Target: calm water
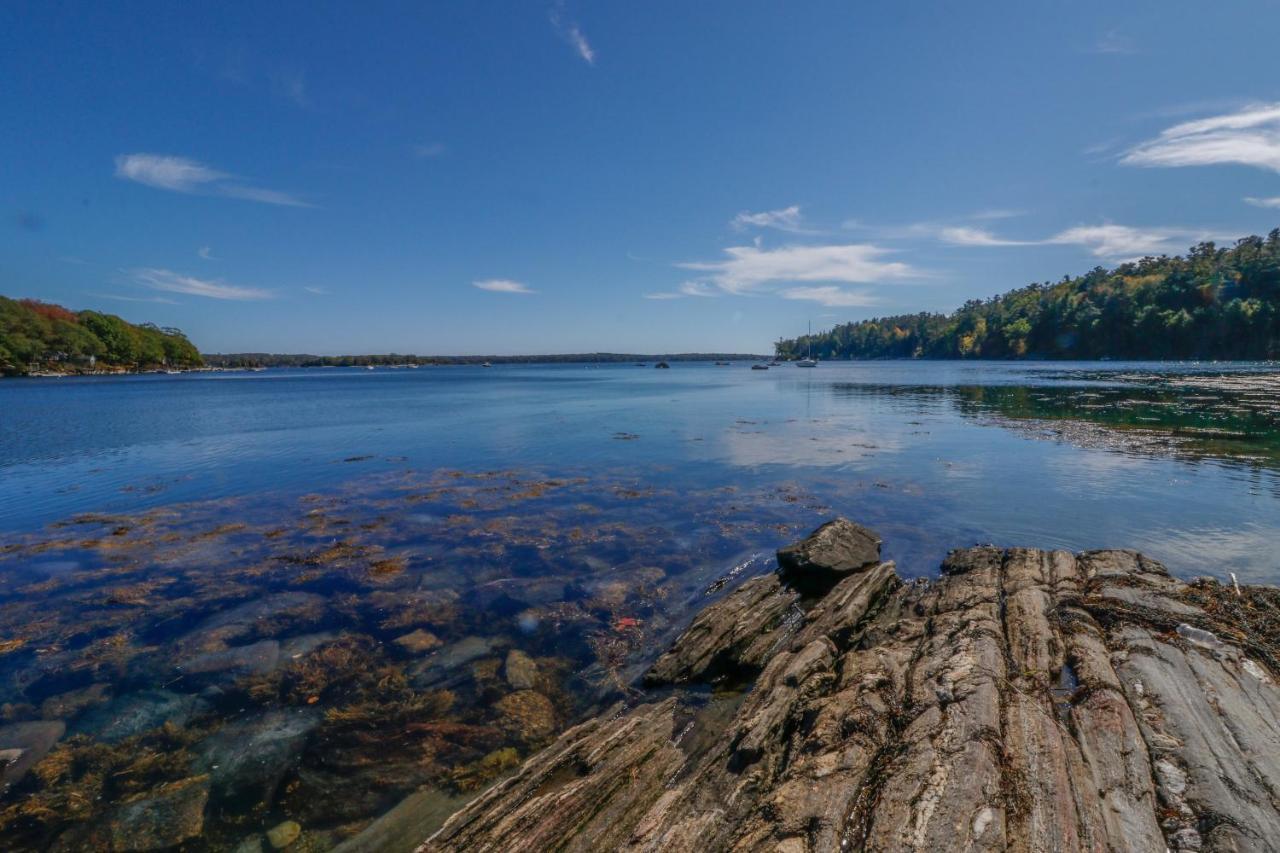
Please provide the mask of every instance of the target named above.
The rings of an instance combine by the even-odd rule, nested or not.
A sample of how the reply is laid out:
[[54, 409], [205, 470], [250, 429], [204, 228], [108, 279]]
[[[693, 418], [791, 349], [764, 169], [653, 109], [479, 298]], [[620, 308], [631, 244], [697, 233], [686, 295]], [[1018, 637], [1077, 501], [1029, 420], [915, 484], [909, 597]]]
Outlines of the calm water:
[[[893, 525], [890, 551], [927, 560], [904, 569], [925, 574], [946, 548], [976, 541], [1071, 548], [1140, 547], [1182, 574], [1231, 570], [1255, 580], [1280, 580], [1280, 568], [1266, 546], [1280, 540], [1277, 471], [1280, 467], [1280, 367], [1207, 365], [896, 363], [824, 364], [813, 371], [677, 364], [670, 372], [626, 366], [467, 367], [408, 370], [324, 370], [0, 383], [0, 531], [21, 532], [82, 512], [127, 512], [171, 503], [230, 496], [294, 495], [327, 488], [379, 470], [535, 471], [560, 477], [614, 471], [652, 485], [701, 488], [797, 484], [817, 493], [835, 512]], [[668, 506], [674, 520], [689, 512], [677, 502]]]
[[813, 370], [677, 364], [671, 369], [584, 365], [292, 371], [0, 382], [0, 748], [21, 758], [0, 766], [0, 831], [13, 848], [101, 848], [124, 842], [218, 850], [265, 844], [263, 833], [286, 819], [299, 823], [307, 849], [333, 849], [416, 790], [419, 825], [436, 822], [591, 708], [625, 695], [648, 659], [706, 602], [746, 577], [768, 570], [771, 551], [838, 513], [879, 529], [903, 575], [931, 575], [947, 549], [977, 542], [1064, 548], [1137, 547], [1182, 574], [1280, 583], [1280, 365], [832, 363]]

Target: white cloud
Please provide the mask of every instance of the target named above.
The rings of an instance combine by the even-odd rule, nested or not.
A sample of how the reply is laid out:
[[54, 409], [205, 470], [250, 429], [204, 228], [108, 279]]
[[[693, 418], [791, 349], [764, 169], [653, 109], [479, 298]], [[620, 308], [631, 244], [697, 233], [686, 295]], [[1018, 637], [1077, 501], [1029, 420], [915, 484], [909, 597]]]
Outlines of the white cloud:
[[304, 201], [289, 193], [267, 189], [248, 186], [228, 184], [219, 188], [219, 194], [229, 197], [282, 206], [303, 207], [314, 207], [309, 203]]
[[681, 284], [679, 290], [680, 294], [685, 296], [706, 297], [714, 297], [720, 295], [705, 283], [697, 281], [688, 281]]
[[1280, 173], [1280, 104], [1255, 104], [1231, 113], [1182, 123], [1166, 129], [1157, 137], [1142, 143], [1126, 152], [1119, 162], [1125, 165], [1152, 167], [1178, 167], [1229, 164], [1247, 165]]
[[138, 297], [114, 294], [96, 293], [91, 293], [88, 295], [110, 300], [137, 303], [156, 303], [176, 305], [178, 303], [174, 300], [162, 297]]
[[188, 193], [199, 191], [209, 185], [225, 180], [231, 176], [190, 159], [181, 157], [138, 153], [118, 156], [116, 160], [116, 176], [156, 188]]
[[997, 220], [1021, 217], [1027, 212], [1018, 209], [998, 208], [991, 208], [976, 211], [969, 215], [968, 219], [979, 220]]
[[233, 285], [215, 280], [205, 280], [180, 274], [166, 269], [150, 268], [137, 268], [129, 271], [129, 275], [136, 283], [156, 290], [223, 300], [258, 300], [272, 298], [273, 294], [269, 291], [260, 289]]
[[155, 188], [190, 194], [204, 194], [244, 199], [276, 205], [302, 207], [312, 207], [308, 203], [289, 193], [246, 185], [235, 176], [191, 159], [177, 156], [136, 153], [116, 156], [116, 176]]
[[973, 247], [1005, 247], [1059, 245], [1072, 245], [1082, 247], [1098, 258], [1116, 260], [1128, 260], [1150, 255], [1175, 254], [1193, 243], [1216, 238], [1214, 234], [1201, 230], [1165, 227], [1137, 227], [1108, 224], [1072, 227], [1043, 239], [1029, 240], [1016, 240], [1002, 238], [984, 229], [960, 227], [942, 229], [938, 235], [942, 241], [956, 246]]
[[1249, 204], [1257, 207], [1268, 208], [1280, 208], [1280, 197], [1246, 197], [1244, 201]]
[[532, 294], [536, 292], [521, 282], [507, 279], [489, 279], [472, 281], [473, 287], [490, 292], [517, 294]]
[[1009, 246], [1032, 245], [1026, 242], [999, 238], [986, 229], [959, 226], [957, 227], [945, 227], [940, 230], [939, 236], [942, 241], [956, 246]]
[[564, 0], [560, 0], [552, 6], [549, 15], [551, 22], [557, 31], [575, 50], [582, 59], [589, 64], [594, 66], [597, 55], [576, 21], [567, 16]]
[[1205, 234], [1182, 229], [1160, 228], [1137, 228], [1121, 225], [1106, 224], [1095, 226], [1081, 226], [1068, 229], [1042, 242], [1050, 244], [1083, 246], [1098, 258], [1129, 259], [1150, 255], [1173, 254], [1185, 248], [1186, 244], [1207, 238]]
[[197, 255], [201, 260], [217, 260], [218, 258], [212, 254], [212, 248], [208, 246], [198, 248]]
[[857, 283], [864, 284], [887, 280], [916, 277], [920, 274], [907, 263], [881, 260], [889, 251], [870, 244], [846, 244], [838, 245], [802, 246], [793, 245], [769, 250], [758, 246], [738, 246], [724, 249], [727, 259], [713, 262], [687, 262], [676, 265], [682, 268], [706, 272], [709, 281], [728, 293], [741, 294], [773, 285], [797, 282]]
[[328, 295], [330, 291], [326, 288], [318, 286], [304, 286], [303, 290], [314, 295]]
[[1134, 40], [1114, 28], [1101, 35], [1095, 42], [1092, 48], [1092, 52], [1101, 54], [1124, 55], [1129, 55], [1137, 52]]
[[675, 292], [661, 292], [645, 294], [643, 298], [659, 300], [681, 299], [687, 297], [718, 297], [720, 293], [704, 282], [696, 281], [685, 281]]
[[848, 290], [834, 286], [819, 286], [788, 288], [779, 293], [785, 299], [812, 301], [828, 307], [864, 307], [876, 304], [877, 300], [868, 292], [864, 290]]
[[743, 211], [737, 214], [731, 222], [731, 226], [737, 230], [744, 230], [748, 228], [770, 228], [795, 233], [817, 233], [803, 227], [801, 209], [797, 204], [785, 208], [768, 211], [757, 212]]

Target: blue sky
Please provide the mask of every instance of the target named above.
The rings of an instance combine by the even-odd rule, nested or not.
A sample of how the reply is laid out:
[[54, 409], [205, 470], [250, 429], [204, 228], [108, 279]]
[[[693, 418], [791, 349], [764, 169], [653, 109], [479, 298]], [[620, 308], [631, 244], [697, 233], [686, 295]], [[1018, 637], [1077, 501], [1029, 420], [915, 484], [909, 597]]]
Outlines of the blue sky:
[[0, 7], [0, 291], [182, 327], [206, 351], [489, 353], [688, 350], [767, 351], [775, 338], [846, 320], [913, 310], [950, 310], [966, 300], [1151, 253], [1177, 253], [1203, 237], [1226, 241], [1280, 226], [1280, 92], [1275, 55], [1280, 9], [1271, 3], [1095, 2], [874, 3], [816, 2], [222, 3], [218, 4], [15, 2]]

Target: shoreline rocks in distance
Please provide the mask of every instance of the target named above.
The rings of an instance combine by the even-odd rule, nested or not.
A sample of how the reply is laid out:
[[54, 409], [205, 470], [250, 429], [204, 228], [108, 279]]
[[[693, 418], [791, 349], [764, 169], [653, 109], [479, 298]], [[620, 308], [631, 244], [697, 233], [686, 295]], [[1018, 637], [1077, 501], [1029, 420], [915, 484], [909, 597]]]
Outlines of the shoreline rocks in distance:
[[460, 810], [420, 847], [420, 851], [565, 849], [845, 851], [1022, 850], [1274, 850], [1280, 835], [1280, 739], [1279, 590], [1178, 582], [1159, 564], [1133, 551], [1068, 552], [980, 547], [952, 551], [937, 581], [903, 582], [880, 556], [878, 535], [840, 519], [779, 554], [780, 571], [751, 580], [702, 612], [644, 676], [645, 694], [570, 729], [511, 776]]

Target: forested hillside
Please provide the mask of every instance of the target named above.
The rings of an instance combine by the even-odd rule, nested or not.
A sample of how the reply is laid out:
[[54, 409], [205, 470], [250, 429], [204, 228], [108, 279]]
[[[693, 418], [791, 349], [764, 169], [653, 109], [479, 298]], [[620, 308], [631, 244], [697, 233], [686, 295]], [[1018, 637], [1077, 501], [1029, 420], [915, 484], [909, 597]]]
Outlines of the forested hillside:
[[[1037, 283], [985, 300], [972, 300], [953, 313], [900, 315], [844, 324], [811, 337], [813, 356], [822, 359], [877, 358], [1280, 359], [1280, 228], [1265, 237], [1248, 237], [1225, 249], [1206, 242], [1192, 248], [1186, 256], [1146, 258], [1109, 270], [1099, 267], [1083, 275], [1051, 283]], [[777, 355], [796, 358], [807, 353], [809, 337], [778, 341]]]
[[198, 350], [179, 330], [159, 328], [150, 324], [134, 325], [117, 316], [91, 311], [74, 312], [60, 306], [29, 299], [15, 300], [0, 296], [0, 372], [9, 375], [20, 375], [32, 372], [91, 372], [103, 370], [194, 367], [203, 364]]

